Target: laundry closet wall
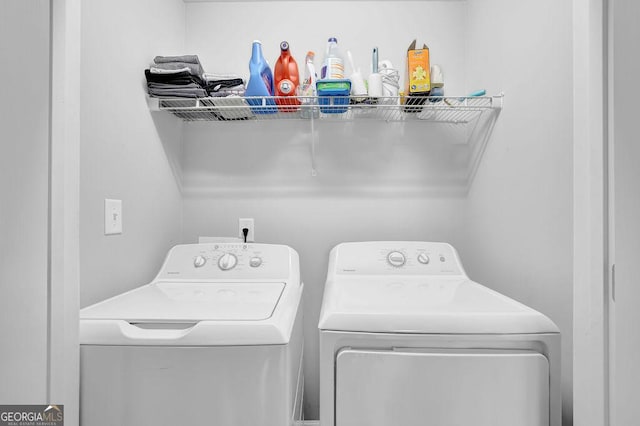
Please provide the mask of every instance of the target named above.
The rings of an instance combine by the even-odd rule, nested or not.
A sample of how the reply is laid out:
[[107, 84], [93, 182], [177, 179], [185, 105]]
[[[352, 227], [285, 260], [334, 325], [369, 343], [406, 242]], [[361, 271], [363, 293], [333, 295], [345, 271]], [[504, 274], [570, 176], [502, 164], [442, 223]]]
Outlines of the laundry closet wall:
[[[236, 236], [238, 217], [255, 217], [257, 242], [288, 244], [299, 252], [305, 289], [305, 418], [318, 418], [317, 326], [329, 251], [338, 242], [364, 240], [421, 240], [448, 241], [458, 248], [469, 276], [549, 315], [563, 332], [563, 383], [565, 407], [571, 406], [571, 253], [572, 87], [571, 0], [522, 0], [513, 5], [507, 0], [429, 1], [304, 1], [212, 2], [87, 0], [83, 2], [82, 207], [81, 217], [82, 269], [81, 293], [83, 306], [150, 281], [170, 246], [178, 242], [196, 242], [199, 236]], [[318, 68], [329, 36], [336, 36], [343, 51], [350, 49], [363, 73], [368, 76], [371, 50], [374, 45], [403, 72], [406, 47], [417, 35], [430, 45], [433, 62], [443, 65], [446, 93], [458, 96], [485, 87], [491, 95], [504, 90], [506, 103], [468, 193], [463, 182], [465, 170], [448, 167], [460, 152], [450, 145], [450, 130], [413, 123], [318, 123], [317, 176], [311, 176], [311, 134], [308, 122], [183, 123], [166, 113], [150, 113], [146, 106], [142, 71], [156, 54], [198, 54], [208, 72], [237, 73], [247, 77], [251, 40], [262, 39], [265, 56], [273, 66], [281, 40], [288, 40], [301, 69], [306, 51], [314, 49]], [[103, 198], [124, 199], [124, 235], [103, 237]]]
[[467, 199], [465, 220], [467, 232], [461, 255], [471, 277], [548, 315], [562, 330], [563, 417], [565, 426], [571, 424], [572, 409], [573, 309], [573, 210], [573, 113], [572, 109], [573, 83], [572, 1], [534, 1], [468, 0], [468, 32], [476, 36], [469, 38], [468, 80], [471, 87], [485, 84], [490, 91], [503, 90], [506, 95], [504, 108], [497, 122]]
[[[6, 60], [0, 70], [0, 78], [3, 83], [0, 111], [0, 127], [2, 134], [0, 145], [0, 249], [0, 357], [0, 404], [25, 404], [46, 403], [49, 381], [49, 280], [49, 222], [50, 82], [48, 78], [50, 54], [50, 6], [47, 0], [29, 1], [11, 0], [0, 3], [0, 50]], [[9, 66], [8, 62], [20, 65]]]
[[[148, 282], [158, 270], [169, 248], [181, 241], [180, 155], [182, 122], [171, 116], [150, 116], [145, 98], [144, 70], [155, 55], [166, 51], [181, 52], [184, 45], [184, 3], [180, 0], [146, 0], [126, 1], [82, 0], [81, 134], [80, 207], [81, 305], [85, 306]], [[123, 235], [104, 236], [104, 201], [105, 197], [123, 200]]]

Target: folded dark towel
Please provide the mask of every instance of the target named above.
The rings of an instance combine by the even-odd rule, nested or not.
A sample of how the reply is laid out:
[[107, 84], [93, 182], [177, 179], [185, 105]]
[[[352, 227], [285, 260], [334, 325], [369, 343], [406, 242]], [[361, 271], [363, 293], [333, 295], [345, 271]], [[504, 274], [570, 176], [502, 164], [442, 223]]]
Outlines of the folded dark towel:
[[147, 84], [147, 87], [151, 89], [157, 89], [164, 90], [166, 89], [177, 90], [203, 89], [201, 86], [195, 83], [177, 85], [173, 84], [161, 83], [154, 83], [152, 82]]
[[163, 81], [147, 81], [147, 84], [163, 84], [182, 85], [193, 84], [197, 84], [201, 86], [198, 81], [191, 79], [184, 78], [180, 78], [178, 79]]
[[202, 87], [204, 83], [200, 77], [190, 74], [187, 70], [176, 74], [157, 74], [151, 73], [149, 69], [145, 69], [145, 76], [147, 83], [152, 83], [183, 84], [189, 84], [193, 83], [197, 84]]
[[183, 55], [179, 56], [156, 56], [153, 61], [157, 64], [178, 62], [194, 64], [201, 64], [197, 55]]

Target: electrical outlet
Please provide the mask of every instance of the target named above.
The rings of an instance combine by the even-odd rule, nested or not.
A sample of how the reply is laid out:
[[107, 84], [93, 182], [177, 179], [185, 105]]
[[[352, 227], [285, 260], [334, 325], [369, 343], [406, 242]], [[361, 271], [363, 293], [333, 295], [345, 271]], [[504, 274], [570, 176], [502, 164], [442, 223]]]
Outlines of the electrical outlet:
[[239, 236], [243, 242], [244, 240], [243, 228], [248, 228], [248, 232], [246, 242], [255, 242], [254, 225], [254, 218], [239, 218]]
[[105, 199], [104, 208], [104, 231], [105, 235], [122, 234], [122, 200]]

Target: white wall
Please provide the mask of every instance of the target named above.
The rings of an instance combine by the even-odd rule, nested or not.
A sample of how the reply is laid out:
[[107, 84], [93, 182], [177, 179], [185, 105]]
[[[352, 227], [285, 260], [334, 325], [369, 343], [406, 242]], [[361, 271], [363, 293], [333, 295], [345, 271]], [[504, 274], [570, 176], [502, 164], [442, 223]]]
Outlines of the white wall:
[[[114, 1], [88, 0], [82, 2], [81, 153], [80, 245], [81, 251], [81, 305], [84, 306], [148, 282], [156, 273], [169, 247], [179, 242], [181, 233], [181, 200], [178, 157], [181, 144], [181, 126], [175, 118], [164, 115], [151, 116], [145, 100], [144, 70], [156, 55], [182, 53], [184, 45], [184, 5], [181, 0]], [[123, 199], [123, 235], [104, 236], [104, 198]]]
[[[255, 217], [257, 241], [289, 244], [300, 253], [305, 284], [306, 379], [306, 418], [318, 418], [317, 323], [329, 249], [340, 241], [385, 239], [446, 240], [459, 248], [470, 276], [549, 315], [563, 330], [563, 370], [565, 418], [570, 419], [571, 391], [571, 180], [572, 170], [571, 153], [571, 1], [471, 0], [467, 2], [238, 2], [192, 3], [144, 1], [118, 2], [83, 1], [83, 88], [109, 87], [97, 96], [86, 89], [82, 96], [81, 245], [82, 301], [84, 305], [148, 281], [155, 273], [168, 247], [177, 241], [194, 242], [199, 235], [236, 235], [238, 217]], [[440, 169], [437, 161], [444, 134], [424, 141], [414, 131], [387, 125], [322, 127], [317, 178], [310, 177], [308, 130], [297, 123], [215, 123], [183, 125], [165, 114], [149, 116], [144, 99], [142, 69], [155, 54], [198, 53], [207, 71], [247, 74], [251, 40], [263, 39], [266, 57], [274, 63], [279, 42], [287, 38], [299, 63], [308, 49], [317, 51], [319, 65], [327, 36], [336, 35], [343, 48], [351, 48], [361, 69], [367, 74], [370, 49], [375, 45], [402, 70], [405, 49], [417, 34], [430, 44], [433, 61], [443, 65], [448, 93], [464, 93], [475, 88], [506, 92], [506, 104], [468, 197], [453, 197], [448, 184], [459, 178], [459, 170]], [[111, 237], [102, 236], [102, 204], [105, 197], [124, 199], [124, 235]], [[184, 200], [174, 174], [186, 186]], [[291, 19], [280, 25], [283, 9]], [[343, 16], [328, 9], [338, 7], [347, 12]], [[315, 12], [320, 18], [303, 18]]]
[[465, 195], [471, 164], [472, 152], [481, 142], [462, 143], [470, 126], [412, 122], [402, 123], [388, 123], [381, 121], [338, 122], [334, 121], [316, 123], [315, 162], [316, 177], [312, 175], [312, 142], [311, 127], [308, 122], [283, 122], [277, 120], [264, 122], [188, 123], [184, 129], [183, 186], [184, 194], [219, 196], [244, 194], [277, 196], [338, 194], [359, 196], [366, 194], [373, 196], [387, 195], [398, 196]]
[[50, 86], [49, 77], [49, 2], [45, 0], [10, 0], [0, 2], [0, 48], [3, 58], [0, 70], [0, 79], [3, 83], [0, 111], [0, 127], [2, 134], [0, 145], [0, 286], [0, 368], [0, 404], [43, 404], [47, 402], [47, 358], [48, 344], [47, 327], [48, 305], [48, 236], [49, 114]]
[[570, 424], [572, 400], [572, 92], [572, 1], [547, 1], [469, 0], [469, 32], [476, 35], [469, 38], [469, 85], [486, 85], [493, 90], [505, 90], [505, 107], [500, 116], [468, 197], [466, 223], [467, 237], [460, 251], [468, 272], [473, 278], [546, 314], [560, 327], [562, 334], [563, 411], [566, 424]]
[[465, 17], [465, 1], [439, 1], [267, 1], [232, 1], [193, 3], [187, 3], [187, 49], [198, 53], [206, 70], [210, 72], [234, 72], [248, 77], [252, 40], [262, 40], [264, 56], [273, 68], [280, 53], [279, 43], [285, 39], [290, 43], [291, 51], [299, 66], [303, 65], [307, 51], [312, 50], [316, 55], [315, 63], [318, 71], [322, 62], [328, 37], [336, 37], [343, 54], [351, 49], [355, 63], [366, 78], [371, 71], [372, 47], [378, 46], [380, 60], [387, 59], [404, 72], [406, 50], [413, 39], [419, 37], [429, 45], [432, 63], [442, 64], [447, 88], [458, 94], [464, 89], [465, 57], [463, 50], [466, 33], [464, 26], [459, 25]]

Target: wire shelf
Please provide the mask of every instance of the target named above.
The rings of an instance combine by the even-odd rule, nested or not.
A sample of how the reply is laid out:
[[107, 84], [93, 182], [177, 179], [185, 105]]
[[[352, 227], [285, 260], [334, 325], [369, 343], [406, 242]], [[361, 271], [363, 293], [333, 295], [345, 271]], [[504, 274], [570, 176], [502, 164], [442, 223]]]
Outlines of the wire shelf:
[[389, 122], [422, 121], [456, 124], [467, 124], [478, 118], [483, 112], [502, 108], [503, 94], [495, 96], [469, 97], [407, 97], [403, 99], [396, 97], [365, 98], [352, 96], [344, 97], [337, 96], [321, 97], [240, 97], [236, 96], [200, 98], [193, 99], [183, 98], [162, 98], [148, 97], [149, 106], [152, 111], [166, 111], [171, 113], [185, 121], [203, 121], [296, 120], [343, 121], [364, 120], [368, 119]]

